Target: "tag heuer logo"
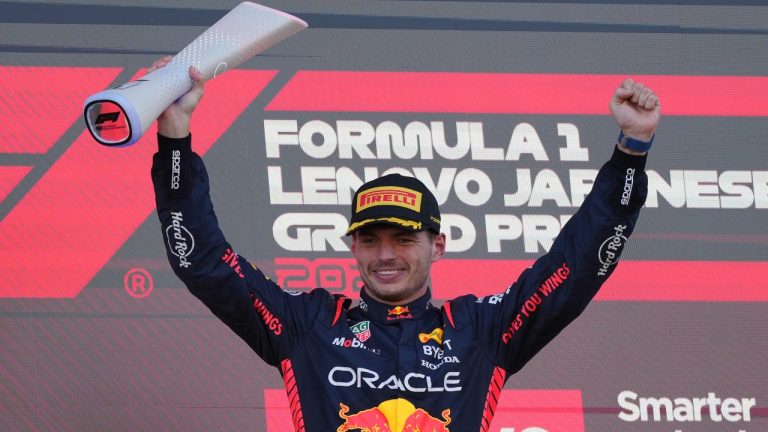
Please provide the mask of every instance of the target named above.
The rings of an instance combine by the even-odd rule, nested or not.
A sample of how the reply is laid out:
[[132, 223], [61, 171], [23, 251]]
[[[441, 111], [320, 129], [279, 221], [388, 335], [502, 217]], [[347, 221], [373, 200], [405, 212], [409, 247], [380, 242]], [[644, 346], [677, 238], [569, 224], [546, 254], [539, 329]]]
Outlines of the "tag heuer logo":
[[370, 325], [369, 321], [362, 321], [350, 327], [350, 329], [355, 336], [360, 342], [364, 342], [368, 340], [371, 336]]

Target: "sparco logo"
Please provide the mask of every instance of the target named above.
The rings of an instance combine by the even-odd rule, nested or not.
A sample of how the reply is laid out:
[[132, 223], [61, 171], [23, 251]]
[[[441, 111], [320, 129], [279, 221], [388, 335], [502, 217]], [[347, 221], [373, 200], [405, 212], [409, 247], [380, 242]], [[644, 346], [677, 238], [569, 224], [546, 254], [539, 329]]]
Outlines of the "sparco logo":
[[613, 229], [615, 230], [614, 235], [606, 239], [601, 245], [598, 254], [599, 261], [602, 265], [598, 272], [598, 276], [605, 276], [609, 268], [617, 263], [621, 251], [626, 243], [627, 239], [623, 234], [627, 227], [626, 225], [618, 225]]
[[182, 212], [171, 212], [172, 220], [172, 224], [166, 228], [166, 236], [170, 252], [179, 258], [179, 266], [186, 268], [192, 264], [188, 259], [194, 248], [194, 238], [190, 232], [182, 225], [183, 219]]
[[179, 190], [180, 172], [180, 164], [181, 160], [180, 155], [180, 151], [175, 149], [172, 153], [171, 162], [172, 167], [171, 176], [171, 184], [170, 186], [172, 190]]
[[622, 195], [621, 204], [627, 206], [629, 203], [632, 190], [635, 170], [634, 168], [628, 168], [626, 172], [625, 182]]

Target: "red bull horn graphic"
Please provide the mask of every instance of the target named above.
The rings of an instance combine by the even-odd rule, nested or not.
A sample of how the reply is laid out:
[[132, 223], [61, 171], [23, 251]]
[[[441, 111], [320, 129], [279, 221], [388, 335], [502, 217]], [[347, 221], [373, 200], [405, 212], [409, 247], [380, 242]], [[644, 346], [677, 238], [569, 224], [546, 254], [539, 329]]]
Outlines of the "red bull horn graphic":
[[339, 416], [345, 421], [337, 430], [337, 432], [355, 431], [360, 432], [450, 432], [447, 426], [451, 423], [450, 409], [443, 410], [441, 414], [442, 420], [430, 416], [428, 412], [420, 408], [416, 409], [413, 404], [404, 399], [399, 398], [385, 401], [381, 403], [376, 407], [362, 410], [356, 413], [348, 414], [350, 407], [340, 402]]
[[433, 340], [439, 344], [442, 344], [443, 336], [444, 332], [443, 329], [438, 327], [433, 330], [432, 332], [428, 333], [419, 333], [419, 339], [422, 344], [426, 344], [429, 340]]
[[409, 307], [407, 306], [396, 306], [393, 308], [388, 310], [388, 315], [393, 316], [397, 316], [409, 313]]
[[387, 316], [387, 320], [389, 321], [403, 319], [410, 319], [414, 316], [411, 314], [408, 306], [400, 306], [398, 305], [393, 308], [388, 310]]

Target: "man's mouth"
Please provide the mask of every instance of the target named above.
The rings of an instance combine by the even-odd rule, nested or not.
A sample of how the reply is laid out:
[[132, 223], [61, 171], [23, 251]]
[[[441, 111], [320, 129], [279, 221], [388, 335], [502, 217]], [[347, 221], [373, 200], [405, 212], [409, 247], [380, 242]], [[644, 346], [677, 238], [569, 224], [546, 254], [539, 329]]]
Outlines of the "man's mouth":
[[397, 273], [400, 270], [394, 269], [390, 269], [392, 270], [377, 270], [377, 273], [384, 275], [388, 275]]
[[374, 269], [372, 272], [376, 278], [383, 282], [390, 282], [398, 278], [404, 272], [404, 268], [386, 268], [384, 269]]

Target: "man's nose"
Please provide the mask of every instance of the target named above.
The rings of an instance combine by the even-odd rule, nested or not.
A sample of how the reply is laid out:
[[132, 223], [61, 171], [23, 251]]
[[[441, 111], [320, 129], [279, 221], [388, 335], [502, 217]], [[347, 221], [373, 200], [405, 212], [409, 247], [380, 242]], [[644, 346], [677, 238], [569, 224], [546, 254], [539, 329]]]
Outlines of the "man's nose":
[[383, 261], [391, 260], [395, 258], [396, 256], [394, 245], [390, 242], [384, 241], [380, 243], [378, 258]]

